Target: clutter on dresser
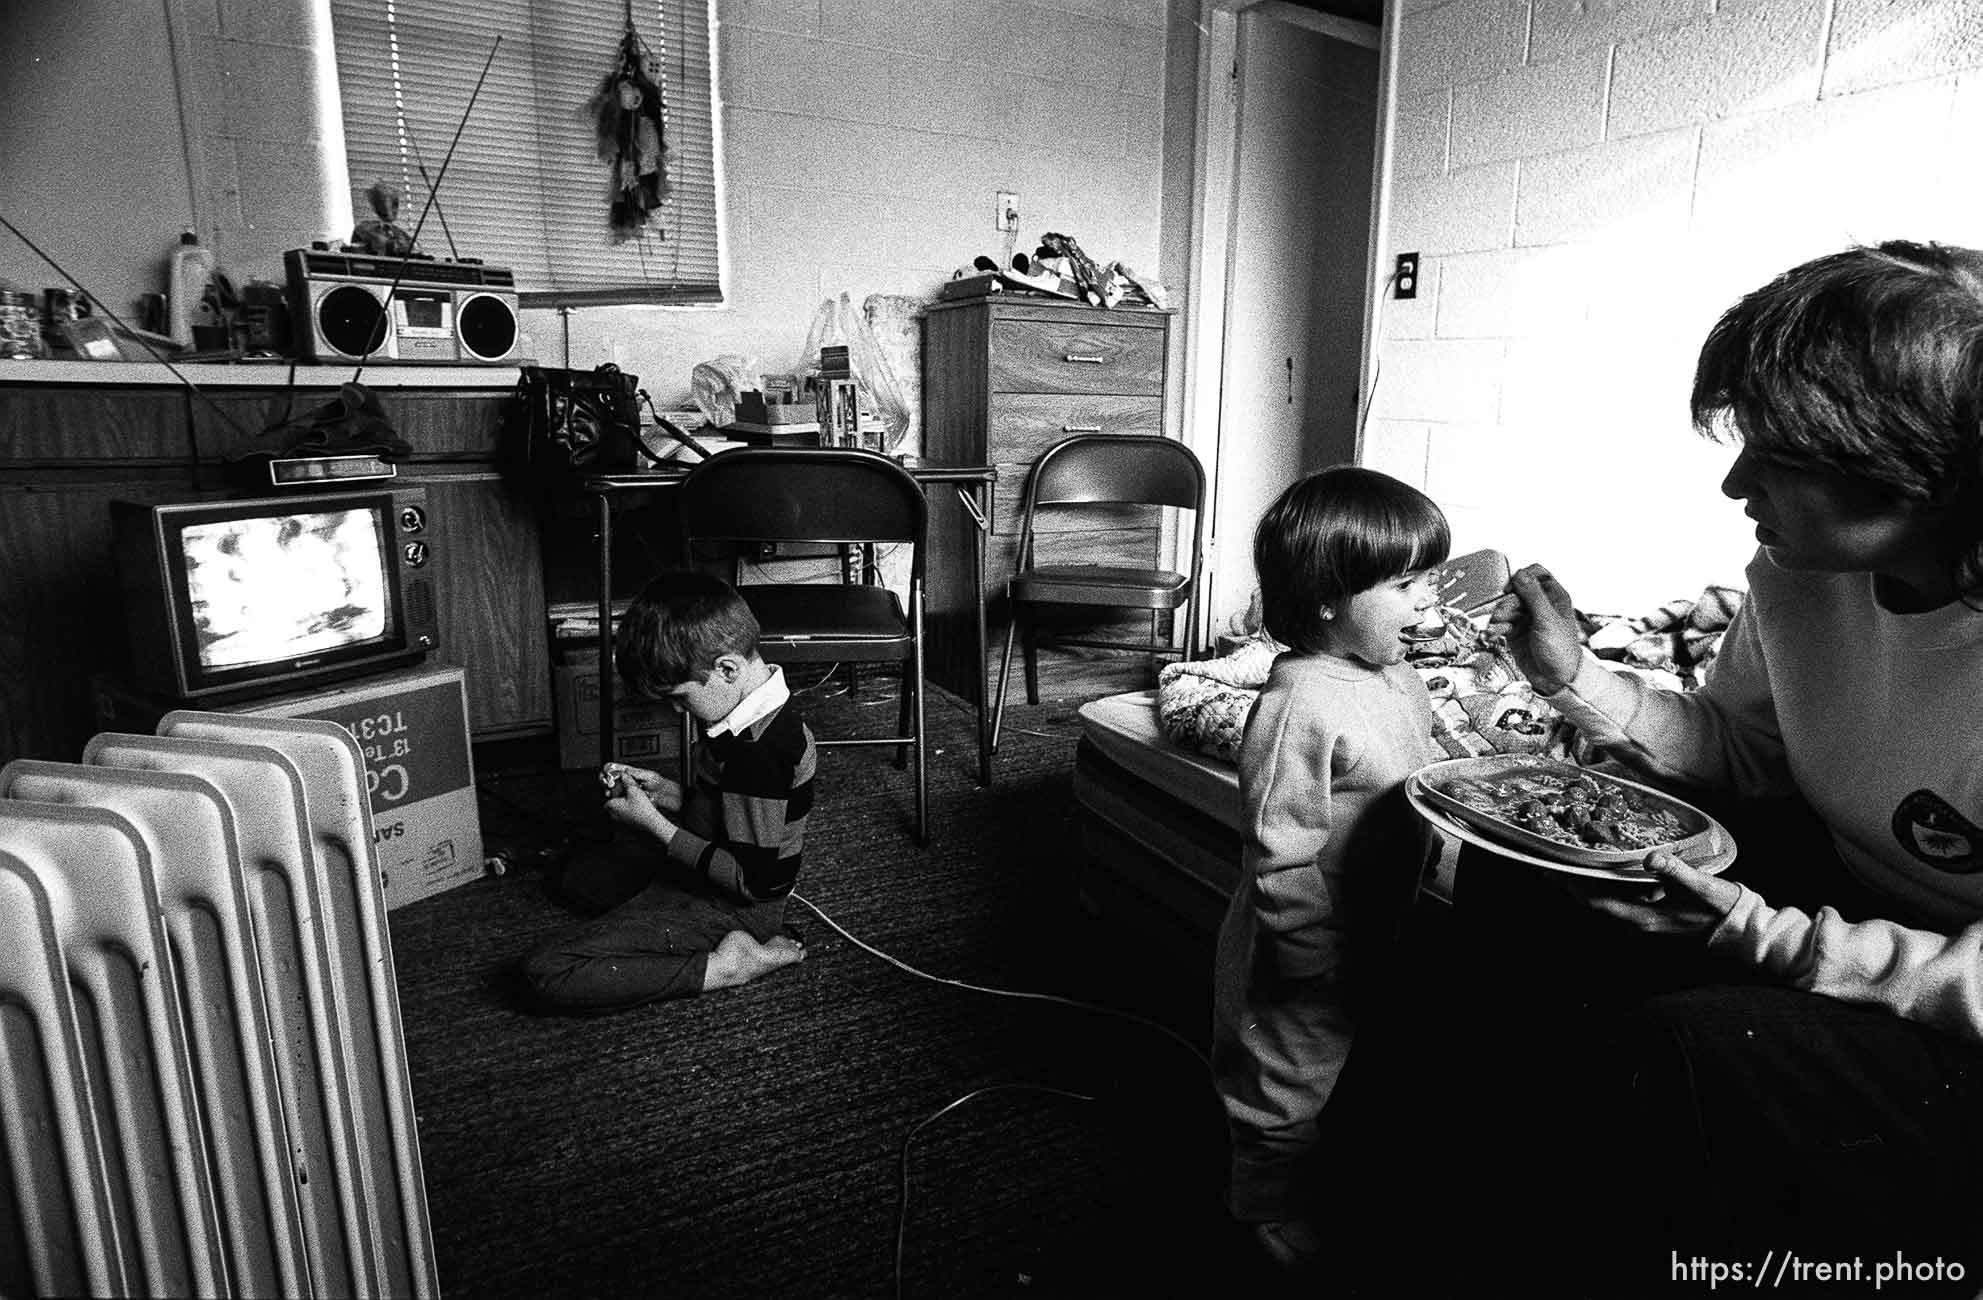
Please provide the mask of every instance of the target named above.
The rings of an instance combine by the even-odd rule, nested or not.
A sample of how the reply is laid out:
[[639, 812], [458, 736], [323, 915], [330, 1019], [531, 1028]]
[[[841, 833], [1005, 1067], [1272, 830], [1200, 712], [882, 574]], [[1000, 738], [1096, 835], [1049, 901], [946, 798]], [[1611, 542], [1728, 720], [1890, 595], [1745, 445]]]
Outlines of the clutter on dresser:
[[1127, 307], [1162, 308], [1167, 305], [1164, 287], [1152, 277], [1139, 274], [1118, 260], [1101, 265], [1071, 236], [1050, 231], [1042, 236], [1033, 254], [1015, 252], [1003, 267], [991, 257], [979, 254], [968, 267], [960, 267], [939, 291], [939, 300], [947, 301], [1005, 294], [1055, 297], [1102, 308]]

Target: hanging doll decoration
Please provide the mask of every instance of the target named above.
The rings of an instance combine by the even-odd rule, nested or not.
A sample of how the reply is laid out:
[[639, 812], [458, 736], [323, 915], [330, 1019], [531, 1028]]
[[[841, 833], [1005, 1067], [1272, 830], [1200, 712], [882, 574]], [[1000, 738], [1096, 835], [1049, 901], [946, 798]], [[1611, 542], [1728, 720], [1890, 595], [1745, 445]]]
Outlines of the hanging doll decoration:
[[608, 74], [592, 101], [599, 156], [612, 165], [610, 223], [616, 243], [638, 236], [668, 191], [663, 130], [663, 107], [658, 64], [634, 28], [630, 3], [616, 67]]

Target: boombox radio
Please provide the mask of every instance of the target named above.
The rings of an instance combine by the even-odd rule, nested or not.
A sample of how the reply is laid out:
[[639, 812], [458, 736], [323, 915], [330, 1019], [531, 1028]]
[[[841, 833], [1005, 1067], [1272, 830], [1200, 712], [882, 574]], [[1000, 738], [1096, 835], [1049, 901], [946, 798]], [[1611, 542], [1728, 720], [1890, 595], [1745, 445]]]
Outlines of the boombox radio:
[[299, 358], [324, 362], [369, 360], [377, 362], [471, 364], [513, 363], [519, 340], [518, 302], [512, 271], [472, 261], [396, 257], [314, 248], [289, 250], [284, 258]]

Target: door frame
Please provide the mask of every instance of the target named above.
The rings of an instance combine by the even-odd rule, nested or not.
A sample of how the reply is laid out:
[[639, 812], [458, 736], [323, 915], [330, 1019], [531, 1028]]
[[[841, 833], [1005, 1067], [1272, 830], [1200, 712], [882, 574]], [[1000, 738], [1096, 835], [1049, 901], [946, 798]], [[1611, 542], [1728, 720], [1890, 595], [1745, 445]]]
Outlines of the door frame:
[[[1385, 278], [1380, 268], [1389, 254], [1380, 241], [1388, 216], [1395, 94], [1396, 0], [1385, 0], [1386, 23], [1381, 27], [1321, 13], [1283, 0], [1200, 0], [1195, 141], [1189, 250], [1187, 258], [1182, 377], [1183, 437], [1208, 470], [1206, 553], [1199, 591], [1210, 591], [1212, 573], [1233, 550], [1222, 537], [1216, 502], [1223, 429], [1221, 413], [1236, 212], [1234, 203], [1243, 83], [1239, 61], [1239, 22], [1242, 12], [1251, 11], [1379, 52], [1378, 137], [1373, 146], [1373, 188], [1361, 363], [1363, 411], [1373, 382], [1376, 349], [1377, 293]], [[1189, 611], [1204, 646], [1212, 644], [1209, 602], [1199, 598]], [[1358, 459], [1362, 454], [1362, 419], [1356, 431]], [[1239, 562], [1248, 562], [1244, 545], [1238, 550]]]

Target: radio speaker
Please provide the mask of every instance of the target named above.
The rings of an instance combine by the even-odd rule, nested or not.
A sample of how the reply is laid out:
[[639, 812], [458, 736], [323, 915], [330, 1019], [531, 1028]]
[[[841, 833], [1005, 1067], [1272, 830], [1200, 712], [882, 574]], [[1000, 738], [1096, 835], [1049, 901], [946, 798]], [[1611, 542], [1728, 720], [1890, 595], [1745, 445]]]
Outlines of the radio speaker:
[[324, 283], [308, 285], [307, 328], [300, 334], [311, 360], [330, 360], [391, 357], [386, 348], [388, 319], [384, 304], [385, 286]]
[[484, 292], [456, 296], [454, 319], [456, 341], [468, 359], [483, 362], [499, 362], [512, 358], [519, 340], [519, 325], [515, 300], [506, 296]]

